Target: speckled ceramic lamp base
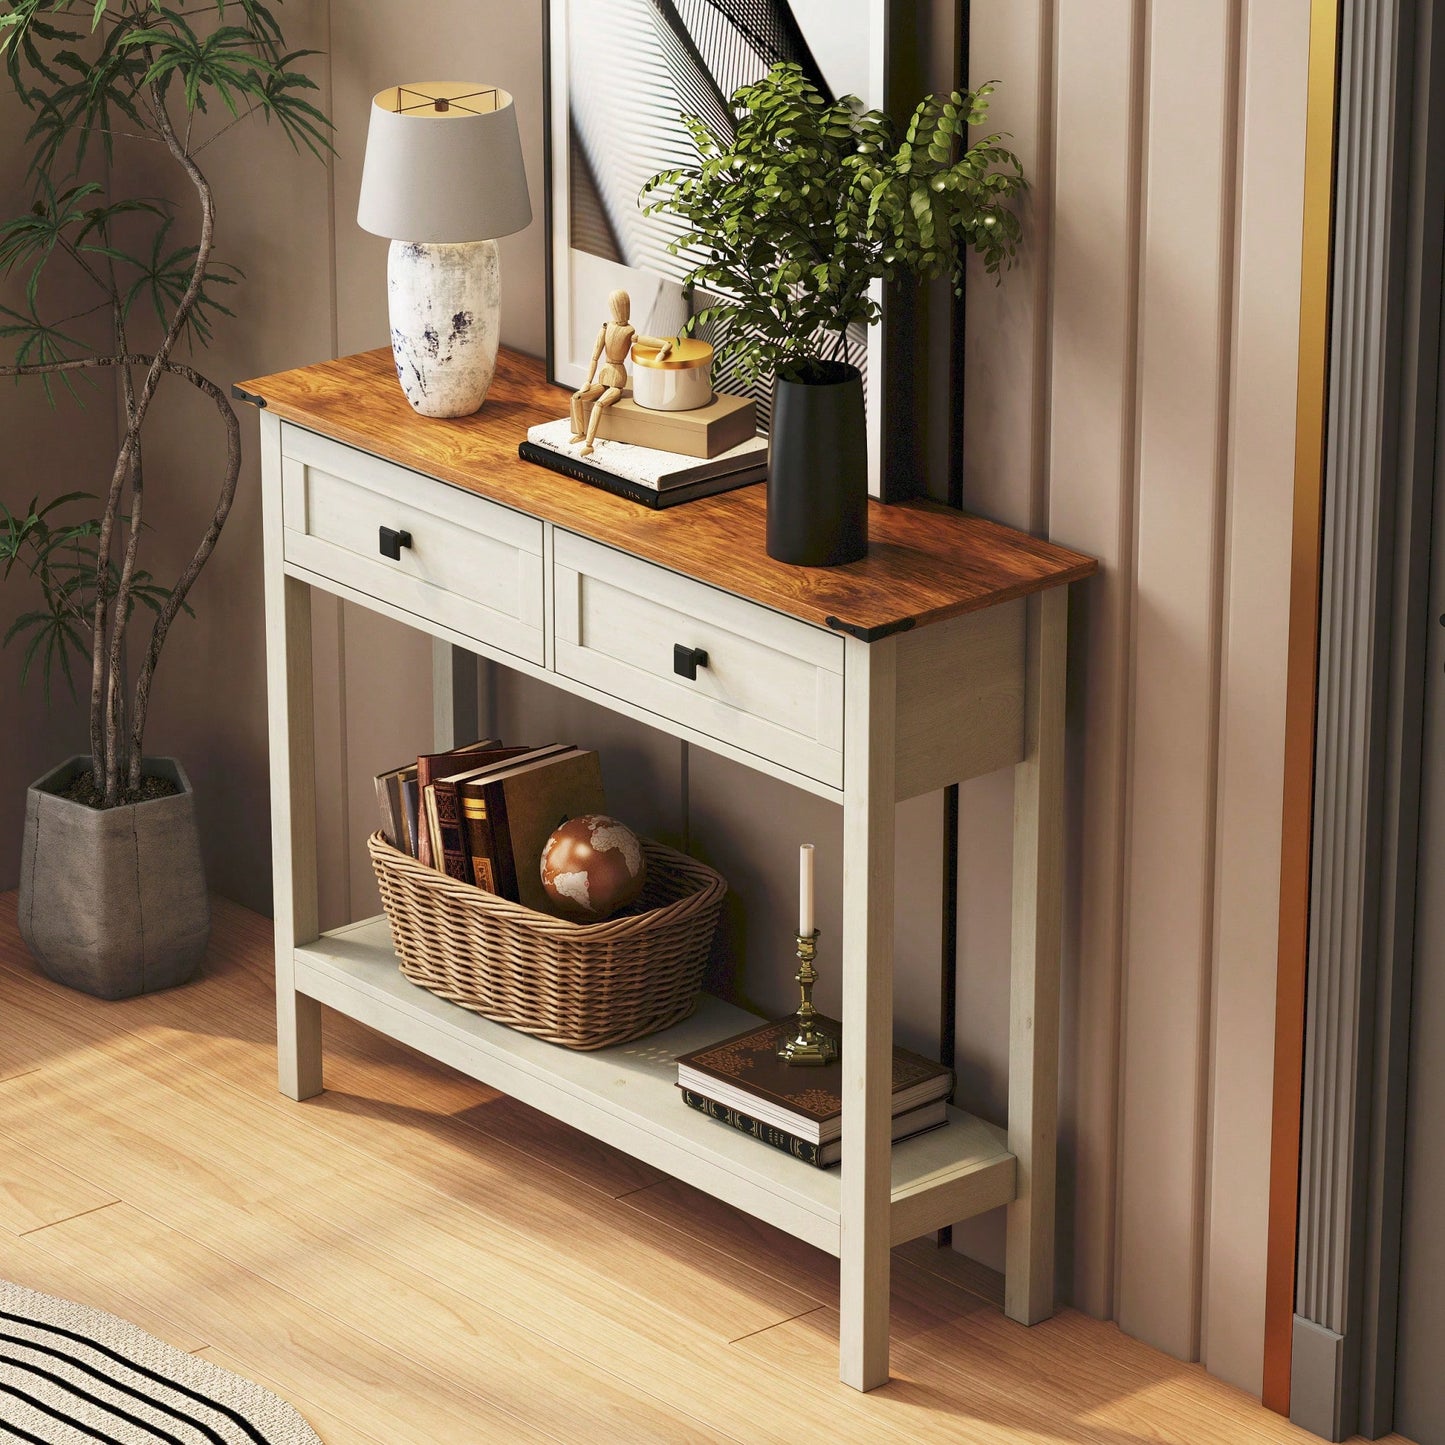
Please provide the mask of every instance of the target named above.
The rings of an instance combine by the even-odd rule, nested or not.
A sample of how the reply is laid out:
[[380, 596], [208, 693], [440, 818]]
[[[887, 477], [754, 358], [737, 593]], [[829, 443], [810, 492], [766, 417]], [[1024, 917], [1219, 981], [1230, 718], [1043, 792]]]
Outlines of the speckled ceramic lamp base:
[[400, 385], [412, 406], [421, 415], [437, 418], [471, 415], [481, 407], [494, 375], [500, 332], [499, 252], [495, 240], [435, 244], [393, 240], [388, 257], [388, 290], [392, 346]]

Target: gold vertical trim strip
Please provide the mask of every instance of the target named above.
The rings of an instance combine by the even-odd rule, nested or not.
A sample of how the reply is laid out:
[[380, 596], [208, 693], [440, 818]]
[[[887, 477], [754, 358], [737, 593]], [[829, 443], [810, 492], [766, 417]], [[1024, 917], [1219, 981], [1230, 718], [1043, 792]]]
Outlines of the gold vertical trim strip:
[[1262, 1400], [1270, 1409], [1288, 1415], [1290, 1401], [1291, 1341], [1295, 1296], [1304, 1039], [1321, 573], [1321, 538], [1327, 410], [1338, 59], [1339, 0], [1312, 0], [1306, 134], [1295, 466], [1288, 647], [1274, 1077]]

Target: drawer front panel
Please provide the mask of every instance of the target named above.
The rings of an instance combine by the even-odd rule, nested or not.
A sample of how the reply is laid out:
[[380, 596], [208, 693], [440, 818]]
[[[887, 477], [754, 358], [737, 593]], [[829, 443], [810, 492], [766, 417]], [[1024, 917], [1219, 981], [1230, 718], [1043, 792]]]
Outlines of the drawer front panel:
[[[542, 522], [288, 424], [283, 429], [283, 503], [286, 559], [538, 665], [544, 663]], [[395, 560], [380, 553], [380, 527], [411, 534]]]
[[[556, 621], [555, 666], [560, 673], [746, 751], [765, 756], [830, 786], [842, 786], [844, 639], [558, 529], [555, 534], [554, 568]], [[674, 671], [674, 650], [679, 647], [704, 651], [708, 658], [691, 680]]]

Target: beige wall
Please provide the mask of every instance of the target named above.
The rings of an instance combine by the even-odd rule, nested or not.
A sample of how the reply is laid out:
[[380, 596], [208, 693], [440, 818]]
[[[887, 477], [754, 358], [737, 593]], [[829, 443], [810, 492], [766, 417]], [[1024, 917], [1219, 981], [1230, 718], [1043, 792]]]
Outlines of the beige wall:
[[[58, 387], [56, 409], [47, 408], [39, 382], [0, 380], [0, 500], [13, 512], [22, 512], [37, 493], [43, 498], [72, 490], [100, 492], [108, 480], [114, 456], [111, 443], [115, 415], [112, 391], [103, 387], [88, 393], [84, 412]], [[21, 641], [0, 652], [0, 891], [17, 886], [26, 786], [66, 757], [89, 750], [88, 718], [89, 672], [83, 666], [76, 680], [80, 701], [72, 702], [63, 682], [47, 708], [37, 671], [23, 691], [20, 686]], [[17, 103], [0, 104], [0, 195], [5, 217], [20, 214], [28, 203], [27, 155], [22, 142], [31, 117]], [[41, 592], [17, 571], [0, 584], [0, 637], [18, 615], [41, 606]], [[53, 316], [70, 314], [85, 307], [83, 283], [60, 266], [51, 267], [49, 288], [44, 295]], [[0, 283], [0, 304], [24, 307], [24, 276], [14, 276]], [[0, 342], [0, 353], [8, 363], [13, 353], [8, 342]]]
[[[1061, 1286], [1081, 1306], [1254, 1390], [1260, 1367], [1288, 539], [1307, 7], [1260, 0], [973, 0], [973, 77], [1003, 79], [995, 111], [1031, 173], [1028, 254], [1000, 289], [980, 277], [970, 289], [965, 488], [968, 506], [1096, 553], [1105, 569], [1073, 599], [1066, 1021], [1063, 1044]], [[540, 7], [437, 0], [424, 27], [396, 27], [391, 5], [299, 0], [284, 11], [292, 39], [330, 52], [316, 67], [338, 126], [336, 163], [327, 172], [257, 127], [244, 147], [214, 151], [224, 253], [249, 271], [241, 315], [207, 363], [224, 380], [385, 343], [384, 243], [356, 230], [354, 212], [368, 96], [389, 81], [467, 67], [515, 93], [538, 220], [503, 245], [505, 341], [535, 354], [543, 348]], [[782, 1009], [789, 995], [792, 847], [807, 836], [821, 849], [820, 927], [836, 940], [841, 904], [837, 816], [824, 803], [539, 686], [491, 678], [490, 717], [509, 737], [575, 739], [602, 747], [616, 808], [717, 863], [736, 885], [716, 968], [760, 1008]], [[254, 463], [234, 519], [162, 673], [155, 738], [184, 756], [201, 790], [214, 881], [225, 893], [265, 906], [267, 816]], [[376, 907], [360, 841], [372, 820], [371, 774], [415, 752], [430, 730], [429, 646], [359, 609], [318, 599], [316, 626], [323, 916], [331, 923]], [[959, 1071], [963, 1101], [997, 1119], [1005, 1108], [1009, 780], [994, 777], [965, 787], [961, 806]], [[940, 802], [916, 799], [900, 821], [899, 1032], [926, 1048], [936, 1040]], [[166, 471], [192, 508], [209, 486], [185, 418], [176, 418]], [[989, 1218], [958, 1232], [960, 1247], [997, 1261], [1000, 1222]], [[825, 941], [820, 1004], [838, 1003]]]
[[[1061, 1174], [1072, 1206], [1062, 1220], [1065, 1284], [1081, 1307], [1117, 1318], [1125, 1330], [1256, 1391], [1261, 1373], [1285, 646], [1309, 7], [1246, 0], [973, 0], [973, 78], [1005, 77], [997, 117], [1032, 163], [1034, 234], [1048, 238], [1001, 290], [970, 289], [965, 504], [1096, 553], [1105, 571], [1076, 593], [1072, 631], [1070, 852]], [[982, 1075], [1001, 1078], [1001, 862], [969, 838], [1003, 824], [1007, 787], [988, 779], [964, 790], [961, 974], [974, 980], [976, 1012], [960, 1019], [960, 1040]]]

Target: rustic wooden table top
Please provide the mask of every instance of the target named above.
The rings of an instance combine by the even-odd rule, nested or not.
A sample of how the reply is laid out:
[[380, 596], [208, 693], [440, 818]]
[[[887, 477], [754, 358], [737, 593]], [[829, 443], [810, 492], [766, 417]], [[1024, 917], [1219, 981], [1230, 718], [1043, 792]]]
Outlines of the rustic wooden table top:
[[870, 639], [987, 607], [1087, 577], [1097, 570], [1095, 559], [996, 523], [926, 501], [869, 504], [869, 555], [859, 562], [835, 568], [802, 568], [770, 560], [765, 551], [765, 486], [757, 485], [655, 511], [521, 460], [516, 451], [529, 426], [566, 415], [568, 392], [546, 382], [544, 363], [503, 348], [489, 396], [478, 414], [455, 420], [423, 419], [413, 412], [397, 384], [390, 349], [379, 349], [240, 383], [237, 393], [290, 422], [797, 618]]

